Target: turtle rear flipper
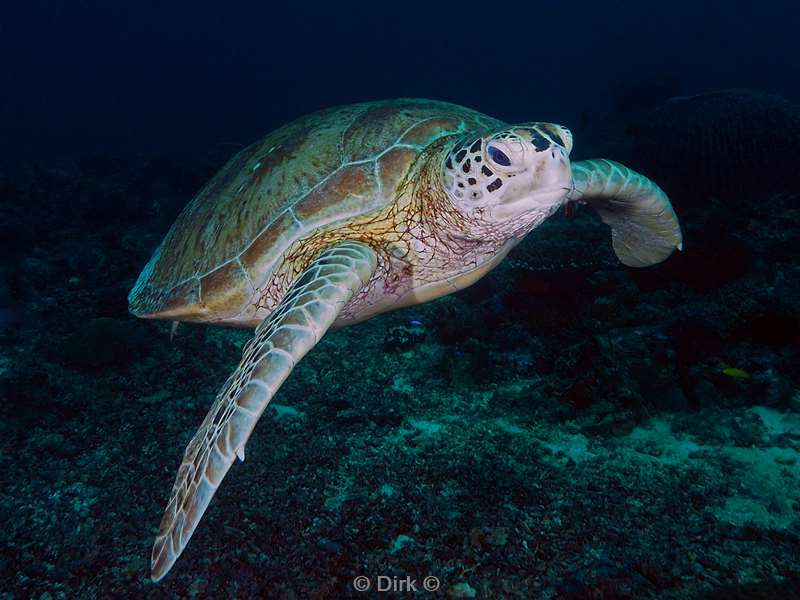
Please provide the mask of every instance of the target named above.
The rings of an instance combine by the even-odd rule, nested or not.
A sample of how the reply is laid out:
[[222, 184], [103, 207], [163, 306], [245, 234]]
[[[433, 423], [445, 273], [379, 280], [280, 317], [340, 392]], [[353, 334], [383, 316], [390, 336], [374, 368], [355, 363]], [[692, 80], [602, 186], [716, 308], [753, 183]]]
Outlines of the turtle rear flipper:
[[627, 266], [642, 267], [656, 264], [668, 258], [676, 248], [682, 250], [682, 234], [677, 217], [666, 194], [651, 180], [621, 164], [607, 159], [592, 159], [572, 163], [572, 167], [575, 189], [569, 196], [569, 200], [585, 202], [596, 210], [603, 221], [612, 228], [612, 247], [620, 261]]
[[296, 364], [321, 338], [345, 306], [367, 283], [376, 269], [376, 255], [370, 247], [358, 242], [342, 242], [326, 251], [298, 278], [274, 312], [259, 325], [252, 340], [245, 347], [241, 361], [218, 395], [212, 407], [185, 452], [152, 552], [151, 576], [154, 581], [160, 580], [169, 570], [188, 542], [217, 488], [237, 456], [243, 460], [245, 443], [270, 400]]

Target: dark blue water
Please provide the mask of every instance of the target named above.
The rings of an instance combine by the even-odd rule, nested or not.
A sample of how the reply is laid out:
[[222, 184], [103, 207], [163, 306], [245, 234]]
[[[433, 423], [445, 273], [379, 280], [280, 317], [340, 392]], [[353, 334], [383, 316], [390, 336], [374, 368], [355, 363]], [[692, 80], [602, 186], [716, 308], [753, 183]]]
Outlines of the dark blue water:
[[792, 3], [762, 2], [643, 3], [622, 1], [610, 3], [511, 2], [495, 6], [424, 3], [397, 4], [277, 3], [245, 3], [229, 9], [212, 3], [31, 2], [5, 11], [0, 38], [6, 92], [0, 101], [5, 155], [38, 157], [86, 149], [188, 149], [222, 143], [245, 143], [303, 113], [342, 103], [407, 96], [450, 100], [511, 121], [537, 119], [576, 124], [582, 112], [601, 120], [624, 89], [636, 82], [674, 80], [676, 96], [732, 87], [756, 88], [796, 99], [800, 95], [797, 33], [800, 17]]
[[[703, 599], [800, 597], [800, 41], [800, 8], [789, 2], [264, 3], [35, 1], [4, 8], [0, 17], [0, 487], [0, 598], [340, 598]], [[249, 438], [245, 463], [236, 461], [181, 557], [160, 583], [151, 582], [150, 553], [183, 451], [236, 365], [253, 330], [136, 319], [127, 300], [143, 268], [185, 206], [234, 154], [285, 123], [326, 107], [394, 98], [426, 98], [456, 103], [508, 123], [544, 121], [565, 125], [574, 134], [573, 162], [596, 156], [618, 161], [654, 180], [667, 193], [681, 225], [684, 249], [645, 269], [625, 267], [596, 211], [610, 210], [637, 251], [669, 237], [631, 208], [650, 199], [618, 189], [603, 202], [569, 203], [534, 230], [489, 274], [466, 290], [325, 334], [289, 375]], [[484, 140], [477, 155], [513, 169], [516, 155], [501, 155]], [[273, 163], [296, 158], [278, 150]]]

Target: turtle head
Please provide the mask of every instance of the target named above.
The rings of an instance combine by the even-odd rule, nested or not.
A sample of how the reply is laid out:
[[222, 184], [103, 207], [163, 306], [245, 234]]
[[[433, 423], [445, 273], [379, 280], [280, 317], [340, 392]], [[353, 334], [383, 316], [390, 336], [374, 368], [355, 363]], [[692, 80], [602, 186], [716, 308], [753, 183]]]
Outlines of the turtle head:
[[572, 135], [565, 127], [547, 123], [525, 123], [479, 137], [465, 138], [453, 147], [444, 161], [444, 185], [454, 204], [465, 213], [480, 215], [482, 219], [492, 222], [516, 221], [527, 216], [549, 216], [564, 202], [567, 194], [572, 188], [572, 177], [569, 156], [572, 146]]

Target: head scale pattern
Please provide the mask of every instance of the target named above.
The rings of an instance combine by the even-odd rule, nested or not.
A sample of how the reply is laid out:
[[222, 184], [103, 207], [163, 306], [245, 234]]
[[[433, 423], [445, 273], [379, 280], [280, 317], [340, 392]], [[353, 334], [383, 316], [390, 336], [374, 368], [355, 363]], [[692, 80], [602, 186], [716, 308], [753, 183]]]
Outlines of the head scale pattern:
[[483, 151], [484, 138], [468, 136], [457, 142], [446, 158], [444, 166], [444, 175], [445, 185], [449, 192], [457, 198], [478, 201], [482, 199], [486, 189], [486, 183], [485, 178], [495, 174], [484, 164]]
[[572, 147], [572, 135], [566, 128], [548, 123], [524, 123], [490, 135], [478, 136], [465, 136], [458, 141], [446, 157], [443, 167], [445, 188], [459, 200], [479, 202], [486, 200], [492, 195], [499, 194], [506, 181], [515, 175], [512, 168], [512, 159], [502, 147], [516, 148], [523, 152], [528, 143], [537, 152], [551, 151], [554, 146], [562, 147], [568, 154]]

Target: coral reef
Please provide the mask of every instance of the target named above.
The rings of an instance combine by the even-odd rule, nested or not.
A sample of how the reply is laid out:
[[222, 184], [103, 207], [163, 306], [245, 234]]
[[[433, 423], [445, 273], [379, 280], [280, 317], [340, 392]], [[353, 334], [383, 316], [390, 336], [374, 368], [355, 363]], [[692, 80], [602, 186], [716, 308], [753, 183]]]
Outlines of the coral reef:
[[747, 90], [723, 90], [693, 96], [675, 97], [647, 112], [629, 129], [633, 142], [633, 165], [660, 183], [679, 209], [696, 208], [704, 211], [712, 197], [721, 200], [728, 210], [746, 210], [749, 203], [764, 202], [770, 194], [800, 189], [800, 175], [796, 167], [796, 157], [800, 151], [800, 107], [779, 96]]

